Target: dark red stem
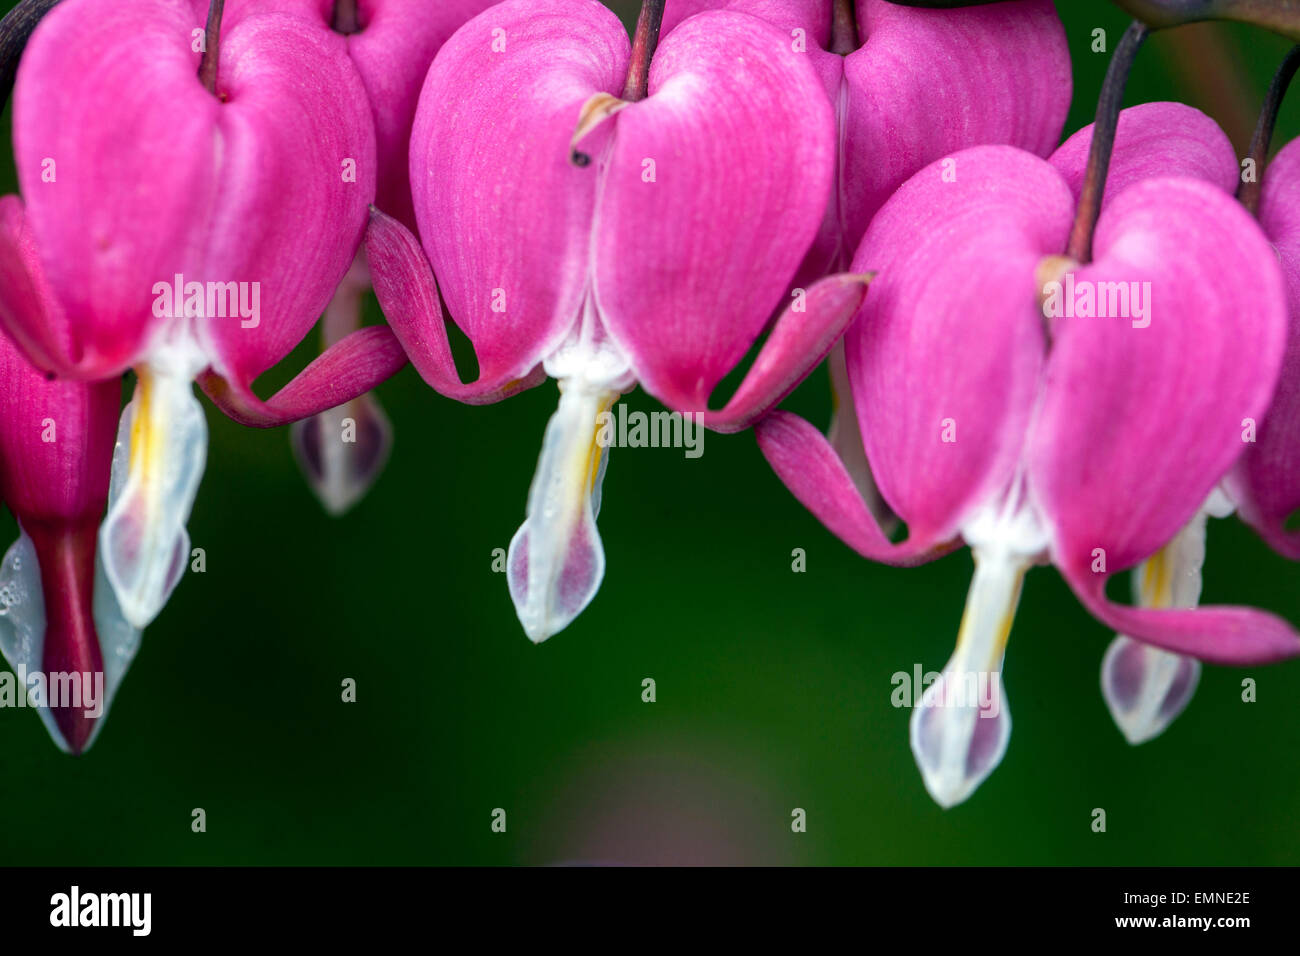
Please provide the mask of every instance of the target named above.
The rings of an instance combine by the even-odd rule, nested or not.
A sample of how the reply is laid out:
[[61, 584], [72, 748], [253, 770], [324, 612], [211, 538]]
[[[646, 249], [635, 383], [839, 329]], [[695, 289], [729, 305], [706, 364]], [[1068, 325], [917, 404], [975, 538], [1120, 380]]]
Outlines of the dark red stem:
[[1252, 215], [1257, 215], [1265, 167], [1279, 110], [1290, 84], [1300, 66], [1300, 44], [1290, 50], [1275, 74], [1268, 90], [1252, 139], [1248, 155], [1254, 162], [1254, 179], [1249, 182], [1243, 181], [1239, 186], [1237, 195], [1240, 201]]
[[205, 30], [204, 49], [197, 76], [208, 91], [216, 96], [216, 89], [219, 55], [219, 42], [221, 23], [224, 10], [224, 0], [211, 0]]
[[1127, 79], [1136, 55], [1149, 31], [1143, 23], [1134, 20], [1124, 33], [1112, 56], [1099, 98], [1084, 183], [1067, 249], [1067, 255], [1079, 262], [1091, 262], [1093, 235], [1101, 206]]
[[623, 99], [632, 103], [645, 98], [648, 91], [648, 76], [651, 62], [658, 44], [666, 0], [643, 0], [633, 39], [633, 47]]
[[88, 522], [81, 526], [58, 524], [34, 524], [24, 528], [33, 543], [39, 564], [46, 621], [42, 666], [47, 682], [47, 692], [53, 692], [53, 675], [80, 674], [82, 683], [82, 706], [66, 706], [67, 700], [56, 701], [61, 705], [50, 709], [72, 753], [79, 754], [88, 743], [98, 718], [85, 715], [91, 709], [85, 695], [88, 679], [96, 690], [107, 686], [102, 676], [104, 670], [102, 654], [93, 618], [93, 593], [95, 574], [96, 523]]

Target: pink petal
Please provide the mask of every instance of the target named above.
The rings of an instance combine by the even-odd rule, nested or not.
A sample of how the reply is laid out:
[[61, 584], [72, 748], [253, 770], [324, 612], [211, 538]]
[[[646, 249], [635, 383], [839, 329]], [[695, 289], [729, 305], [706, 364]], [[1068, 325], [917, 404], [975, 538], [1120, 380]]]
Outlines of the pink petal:
[[364, 0], [358, 5], [362, 31], [347, 37], [348, 52], [364, 83], [374, 120], [377, 145], [377, 187], [375, 204], [410, 227], [415, 229], [415, 215], [411, 197], [409, 173], [409, 139], [423, 82], [436, 52], [460, 26], [492, 5], [496, 0], [439, 0], [431, 5], [427, 0]]
[[539, 364], [517, 376], [511, 365], [495, 369], [481, 369], [480, 377], [472, 384], [463, 384], [456, 369], [442, 313], [442, 305], [430, 266], [416, 239], [399, 221], [374, 208], [366, 237], [366, 252], [375, 292], [391, 328], [415, 367], [425, 381], [441, 394], [471, 404], [491, 403], [541, 383], [547, 377]]
[[[260, 316], [252, 320], [207, 319], [199, 323], [200, 336], [206, 336], [217, 372], [242, 387], [287, 355], [316, 323], [350, 264], [363, 236], [367, 207], [374, 190], [375, 146], [365, 91], [347, 58], [343, 38], [331, 33], [304, 30], [297, 17], [282, 14], [249, 17], [223, 33], [218, 88], [226, 98], [217, 115], [213, 133], [221, 148], [217, 200], [207, 222], [204, 258], [195, 278], [260, 283]], [[348, 163], [355, 163], [355, 182], [344, 177]]]
[[78, 370], [63, 363], [68, 355], [69, 332], [62, 308], [50, 289], [26, 219], [22, 202], [17, 196], [0, 196], [0, 324], [21, 347], [28, 359], [38, 362], [43, 369], [72, 375]]
[[896, 544], [888, 539], [868, 509], [852, 478], [823, 434], [808, 422], [791, 413], [778, 410], [754, 425], [760, 449], [776, 473], [800, 502], [833, 533], [864, 557], [889, 564], [910, 565], [923, 563], [951, 550], [958, 542], [912, 534], [906, 541]]
[[666, 36], [686, 18], [708, 10], [725, 10], [749, 14], [764, 20], [779, 28], [788, 35], [795, 29], [804, 29], [808, 50], [816, 46], [825, 48], [829, 45], [831, 30], [831, 5], [823, 0], [670, 0], [666, 5], [661, 31], [661, 36]]
[[384, 326], [370, 326], [358, 330], [326, 349], [300, 373], [270, 399], [263, 401], [254, 394], [248, 382], [240, 379], [226, 379], [210, 368], [199, 376], [200, 385], [217, 406], [232, 419], [250, 427], [274, 427], [302, 419], [343, 404], [367, 392], [400, 370], [407, 363], [407, 357], [393, 331]]
[[743, 357], [771, 316], [819, 226], [829, 194], [835, 141], [833, 116], [819, 80], [804, 54], [792, 52], [789, 36], [757, 18], [726, 12], [706, 12], [684, 22], [663, 40], [652, 64], [649, 97], [618, 112], [605, 163], [603, 191], [595, 228], [595, 295], [602, 318], [648, 392], [694, 407], [704, 407], [713, 388]]
[[1265, 170], [1260, 207], [1260, 220], [1279, 257], [1285, 281], [1289, 319], [1287, 344], [1282, 369], [1268, 412], [1258, 424], [1256, 442], [1248, 444], [1227, 482], [1228, 490], [1238, 506], [1239, 516], [1255, 528], [1272, 547], [1291, 559], [1300, 559], [1300, 533], [1286, 528], [1287, 519], [1300, 505], [1300, 140], [1294, 140], [1280, 151]]
[[909, 180], [877, 214], [853, 262], [854, 271], [878, 271], [864, 306], [845, 338], [848, 372], [867, 456], [883, 497], [916, 538], [927, 541], [949, 541], [979, 506], [1002, 492], [1017, 467], [1039, 384], [1045, 346], [1035, 273], [1042, 258], [1063, 250], [1075, 207], [1059, 174], [1043, 160], [1013, 147], [986, 146], [956, 153], [951, 167], [936, 162]]
[[[1152, 102], [1122, 110], [1119, 116], [1114, 149], [1103, 195], [1103, 208], [1130, 185], [1145, 179], [1172, 176], [1182, 176], [1205, 180], [1231, 194], [1236, 191], [1240, 171], [1232, 144], [1216, 122], [1197, 109], [1180, 103]], [[1073, 135], [1053, 153], [1049, 161], [1063, 174], [1077, 200], [1081, 192], [1093, 131], [1091, 124]]]
[[[1282, 277], [1264, 235], [1243, 208], [1217, 187], [1192, 179], [1148, 179], [1114, 196], [1099, 220], [1094, 241], [1095, 261], [1074, 271], [1076, 283], [1150, 282], [1145, 318], [1056, 318], [1040, 408], [1027, 450], [1029, 490], [1052, 527], [1054, 561], [1071, 575], [1089, 574], [1100, 548], [1109, 574], [1124, 570], [1162, 547], [1193, 516], [1242, 450], [1243, 418], [1258, 418], [1267, 406], [1279, 368], [1287, 330]], [[1145, 641], [1148, 634], [1119, 626], [1120, 631]]]
[[852, 320], [866, 295], [869, 278], [851, 275], [838, 275], [821, 280], [785, 309], [736, 392], [723, 409], [715, 411], [694, 404], [694, 396], [669, 394], [656, 395], [666, 404], [678, 411], [701, 414], [703, 425], [722, 432], [736, 432], [748, 427], [774, 407], [827, 355]]
[[105, 507], [122, 385], [116, 380], [90, 384], [65, 380], [51, 380], [32, 366], [7, 336], [0, 335], [0, 393], [5, 397], [0, 414], [0, 499], [26, 524], [63, 524], [76, 521], [89, 522], [92, 533]]
[[1231, 665], [1247, 665], [1268, 663], [1300, 655], [1300, 637], [1285, 620], [1259, 609], [1233, 606], [1205, 606], [1194, 609], [1153, 609], [1117, 604], [1108, 600], [1104, 592], [1108, 574], [1093, 574], [1086, 565], [1082, 567], [1066, 567], [1062, 570], [1075, 593], [1096, 618], [1117, 631], [1140, 639], [1145, 643], [1211, 663]]
[[[359, 243], [374, 182], [374, 139], [364, 90], [339, 36], [305, 29], [300, 18], [283, 12], [223, 20], [217, 97], [197, 80], [198, 55], [190, 48], [195, 10], [154, 0], [124, 6], [111, 0], [86, 0], [56, 8], [35, 32], [23, 63], [15, 96], [16, 153], [29, 221], [52, 290], [66, 310], [70, 334], [62, 364], [107, 377], [142, 357], [162, 319], [154, 317], [154, 285], [182, 274], [187, 281], [248, 283], [260, 288], [261, 312], [255, 325], [223, 318], [200, 321], [196, 330], [225, 376], [246, 382], [285, 356], [315, 322]], [[355, 161], [356, 182], [344, 182], [343, 162]], [[57, 179], [45, 182], [46, 157], [56, 161]]]
[[193, 18], [182, 5], [153, 0], [124, 4], [114, 0], [83, 0], [55, 7], [36, 29], [23, 56], [14, 92], [15, 159], [28, 219], [51, 288], [66, 310], [68, 330], [57, 364], [104, 377], [119, 373], [138, 357], [158, 320], [152, 316], [153, 283], [201, 263], [204, 230], [194, 225], [207, 220], [220, 179], [211, 129], [222, 106], [196, 79], [198, 56], [189, 49]]
[[924, 165], [962, 149], [983, 144], [1008, 144], [1045, 156], [1058, 144], [1073, 90], [1065, 33], [1050, 0], [1019, 0], [951, 10], [932, 10], [904, 7], [880, 0], [859, 0], [858, 29], [865, 38], [862, 48], [844, 59], [846, 106], [842, 117], [843, 149], [842, 217], [846, 248], [853, 251], [872, 217], [898, 187]]
[[[570, 162], [570, 144], [583, 106], [595, 93], [621, 94], [630, 50], [625, 29], [613, 14], [593, 0], [507, 0], [464, 26], [444, 45], [426, 79], [411, 139], [411, 182], [420, 236], [452, 318], [474, 343], [483, 382], [501, 383], [523, 378], [560, 342], [577, 319], [588, 279], [588, 252], [598, 170]], [[412, 313], [410, 324], [440, 325], [440, 312]], [[395, 305], [381, 297], [386, 312]]]

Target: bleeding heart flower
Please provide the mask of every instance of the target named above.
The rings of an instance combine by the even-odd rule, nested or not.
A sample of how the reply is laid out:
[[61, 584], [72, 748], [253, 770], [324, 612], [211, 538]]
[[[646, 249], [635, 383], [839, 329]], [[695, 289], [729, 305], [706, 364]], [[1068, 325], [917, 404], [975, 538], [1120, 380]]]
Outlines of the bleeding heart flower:
[[[53, 739], [63, 750], [78, 754], [91, 745], [121, 679], [138, 646], [140, 631], [125, 621], [96, 557], [96, 533], [109, 493], [109, 474], [120, 399], [120, 383], [114, 379], [93, 384], [49, 380], [27, 362], [7, 336], [0, 335], [0, 391], [6, 399], [0, 410], [0, 495], [17, 519], [22, 534], [0, 562], [0, 650], [18, 678], [9, 690], [19, 696], [33, 689], [32, 701]], [[22, 705], [23, 701], [8, 699], [7, 706]]]
[[1001, 687], [1001, 663], [1024, 572], [1031, 564], [1051, 561], [1098, 620], [1145, 643], [1215, 663], [1258, 663], [1300, 654], [1300, 640], [1284, 620], [1244, 607], [1148, 608], [1116, 605], [1104, 594], [1107, 578], [1155, 554], [1192, 520], [1242, 450], [1240, 422], [1266, 409], [1282, 358], [1287, 326], [1283, 281], [1264, 235], [1235, 200], [1170, 154], [1163, 177], [1134, 174], [1146, 162], [1159, 169], [1161, 156], [1132, 157], [1121, 141], [1088, 263], [1063, 257], [1075, 217], [1077, 186], [1057, 166], [1013, 147], [977, 147], [957, 154], [950, 178], [938, 162], [911, 178], [876, 215], [852, 263], [880, 273], [846, 338], [847, 370], [870, 466], [887, 503], [909, 527], [907, 540], [894, 544], [879, 530], [830, 445], [811, 425], [788, 413], [775, 413], [756, 428], [761, 448], [781, 479], [826, 526], [867, 558], [899, 564], [924, 562], [965, 542], [973, 549], [975, 572], [955, 652], [938, 682], [927, 689], [911, 718], [911, 744], [929, 792], [944, 807], [963, 801], [1001, 760], [1011, 723]]
[[[411, 140], [411, 182], [421, 240], [389, 217], [375, 211], [366, 241], [376, 292], [390, 322], [425, 381], [444, 394], [472, 403], [492, 402], [553, 376], [560, 386], [560, 406], [548, 425], [524, 523], [511, 542], [507, 563], [511, 595], [527, 636], [539, 642], [567, 625], [592, 598], [604, 572], [604, 554], [595, 523], [605, 462], [599, 416], [637, 382], [672, 409], [724, 432], [746, 427], [784, 396], [829, 350], [864, 296], [864, 278], [840, 275], [796, 291], [733, 398], [718, 412], [706, 408], [715, 385], [740, 362], [767, 324], [822, 222], [834, 172], [835, 118], [815, 70], [787, 34], [753, 15], [717, 10], [686, 19], [665, 36], [650, 65], [657, 30], [649, 3], [638, 27], [635, 50], [614, 14], [591, 0], [507, 1], [469, 22], [444, 45], [426, 78]], [[462, 384], [451, 357], [439, 294], [474, 346], [481, 374], [474, 383]]]
[[[361, 0], [252, 0], [259, 11], [279, 10], [303, 16], [314, 30], [343, 36], [344, 48], [364, 87], [377, 138], [375, 191], [369, 200], [413, 229], [415, 225], [408, 175], [409, 138], [422, 82], [439, 47], [461, 25], [496, 0]], [[300, 467], [320, 501], [331, 514], [340, 515], [363, 497], [385, 466], [392, 446], [392, 427], [374, 395], [366, 394], [290, 426], [291, 443]], [[371, 285], [364, 255], [359, 253], [324, 312], [321, 347], [326, 350], [361, 327], [362, 298]]]
[[[804, 46], [835, 110], [839, 146], [835, 158], [835, 177], [821, 227], [793, 282], [803, 288], [826, 274], [845, 271], [872, 217], [894, 191], [921, 168], [970, 145], [1010, 144], [1046, 157], [1060, 141], [1073, 90], [1065, 31], [1050, 0], [1022, 0], [948, 10], [910, 8], [878, 0], [680, 0], [668, 0], [664, 29], [703, 9], [732, 9], [766, 18]], [[874, 513], [886, 517], [867, 465], [848, 388], [843, 347], [838, 342], [828, 359], [835, 407], [827, 436]]]
[[1285, 279], [1290, 323], [1283, 368], [1269, 411], [1259, 420], [1238, 464], [1228, 476], [1225, 487], [1238, 509], [1239, 516], [1256, 530], [1269, 545], [1285, 557], [1300, 561], [1300, 534], [1288, 520], [1300, 506], [1300, 140], [1292, 140], [1277, 153], [1263, 174], [1259, 213], [1259, 223], [1273, 245]]
[[[1198, 178], [1233, 195], [1240, 179], [1235, 149], [1216, 123], [1199, 111], [1179, 103], [1148, 103], [1119, 113], [1114, 151], [1102, 205], [1130, 184], [1173, 174]], [[1101, 680], [1104, 699], [1115, 722], [1129, 742], [1135, 745], [1157, 737], [1188, 705], [1199, 680], [1201, 665], [1197, 658], [1167, 651], [1121, 634], [1115, 637], [1103, 657]], [[1207, 517], [1227, 517], [1234, 505], [1217, 486], [1189, 523], [1163, 547], [1132, 570], [1133, 602], [1142, 607], [1196, 607], [1201, 592]], [[1094, 128], [1091, 124], [1074, 135], [1053, 154], [1051, 161], [1067, 180], [1077, 200], [1082, 190]]]
[[286, 356], [314, 324], [355, 254], [375, 180], [375, 140], [365, 89], [347, 55], [344, 37], [307, 29], [299, 15], [264, 11], [257, 2], [234, 3], [224, 21], [217, 3], [203, 30], [205, 4], [188, 0], [70, 0], [54, 9], [33, 33], [18, 73], [14, 110], [15, 157], [25, 206], [10, 196], [0, 217], [0, 319], [38, 367], [92, 382], [116, 377], [133, 367], [138, 377], [136, 396], [123, 414], [118, 441], [128, 449], [126, 471], [100, 532], [100, 557], [127, 619], [142, 628], [157, 614], [189, 559], [186, 522], [204, 465], [207, 425], [189, 384], [197, 376], [222, 410], [244, 424], [267, 427], [317, 413], [365, 392], [404, 364], [399, 345], [386, 328], [363, 328], [333, 346], [272, 399], [262, 402], [251, 389], [253, 379]]

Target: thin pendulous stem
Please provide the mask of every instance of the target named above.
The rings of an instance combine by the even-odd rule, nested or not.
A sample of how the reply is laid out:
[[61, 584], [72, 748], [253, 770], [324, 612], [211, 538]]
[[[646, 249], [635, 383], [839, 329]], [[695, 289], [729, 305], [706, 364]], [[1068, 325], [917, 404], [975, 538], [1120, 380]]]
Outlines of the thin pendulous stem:
[[219, 38], [222, 18], [224, 10], [224, 0], [211, 0], [205, 29], [204, 48], [198, 72], [198, 77], [206, 89], [215, 96], [219, 56]]
[[1238, 199], [1252, 215], [1257, 215], [1264, 171], [1279, 110], [1290, 84], [1300, 66], [1300, 44], [1290, 50], [1275, 74], [1266, 95], [1251, 142], [1248, 157], [1254, 161], [1254, 175], [1250, 181], [1243, 181], [1238, 188]]
[[21, 0], [0, 21], [0, 110], [4, 107], [11, 93], [21, 55], [31, 34], [41, 20], [60, 0]]
[[360, 26], [357, 5], [357, 0], [335, 0], [331, 27], [335, 32], [347, 35], [359, 32]]
[[834, 0], [831, 40], [831, 52], [844, 57], [858, 49], [858, 35], [854, 0]]
[[648, 77], [651, 62], [658, 44], [666, 0], [644, 0], [635, 30], [631, 59], [623, 99], [632, 102], [646, 98], [648, 90]]
[[1149, 30], [1143, 23], [1134, 20], [1124, 33], [1111, 59], [1099, 98], [1084, 183], [1067, 249], [1067, 255], [1079, 262], [1091, 261], [1093, 235], [1100, 210], [1110, 163], [1126, 82], [1135, 57]]

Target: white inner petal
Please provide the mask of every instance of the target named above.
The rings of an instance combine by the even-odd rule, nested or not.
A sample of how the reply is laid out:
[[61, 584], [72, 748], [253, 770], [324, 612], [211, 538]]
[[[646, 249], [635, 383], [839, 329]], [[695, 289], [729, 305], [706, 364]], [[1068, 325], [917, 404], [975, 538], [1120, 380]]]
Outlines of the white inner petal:
[[[1124, 635], [1116, 635], [1103, 658], [1101, 680], [1103, 696], [1114, 721], [1130, 743], [1135, 745], [1159, 736], [1189, 703], [1199, 680], [1201, 666], [1198, 660], [1140, 643]], [[1132, 574], [1134, 603], [1145, 608], [1191, 608], [1197, 606], [1202, 588], [1202, 571], [1204, 562], [1207, 515], [1231, 513], [1231, 502], [1216, 488], [1204, 507], [1166, 546], [1135, 568]]]
[[1019, 599], [1024, 573], [1048, 547], [1047, 533], [1023, 494], [1023, 484], [1016, 480], [1005, 498], [979, 511], [961, 531], [971, 547], [975, 567], [954, 653], [936, 682], [927, 687], [910, 720], [910, 744], [928, 792], [941, 806], [951, 807], [967, 799], [1000, 762], [1005, 753], [1011, 730], [1011, 720], [1002, 681], [1002, 661]]
[[189, 538], [185, 528], [202, 475], [206, 458], [207, 432], [203, 409], [193, 392], [192, 379], [204, 362], [195, 351], [164, 349], [139, 369], [135, 395], [122, 414], [115, 451], [108, 512], [100, 531], [99, 545], [105, 571], [127, 620], [138, 629], [147, 626], [161, 610], [184, 570], [189, 558]]

